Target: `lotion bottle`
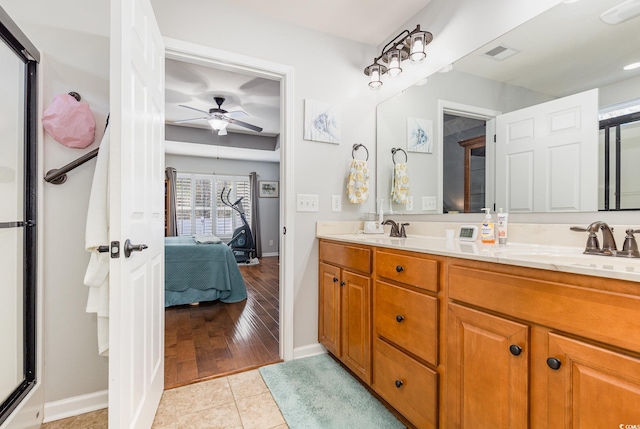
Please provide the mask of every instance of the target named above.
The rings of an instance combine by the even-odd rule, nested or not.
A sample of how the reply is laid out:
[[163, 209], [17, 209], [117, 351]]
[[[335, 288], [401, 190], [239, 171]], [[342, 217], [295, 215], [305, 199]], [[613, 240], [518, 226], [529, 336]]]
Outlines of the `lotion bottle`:
[[508, 215], [508, 213], [503, 213], [503, 209], [501, 207], [497, 216], [497, 233], [499, 244], [504, 245], [506, 244], [507, 240]]
[[492, 217], [490, 213], [490, 208], [481, 208], [486, 212], [485, 218], [482, 224], [481, 231], [481, 242], [484, 244], [495, 244], [495, 224]]

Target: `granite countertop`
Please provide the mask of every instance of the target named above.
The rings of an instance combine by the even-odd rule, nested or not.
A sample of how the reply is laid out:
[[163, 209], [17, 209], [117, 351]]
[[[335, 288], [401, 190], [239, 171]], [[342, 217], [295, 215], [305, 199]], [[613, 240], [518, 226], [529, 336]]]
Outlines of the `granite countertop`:
[[438, 237], [411, 235], [405, 238], [392, 238], [385, 234], [364, 234], [324, 232], [318, 231], [316, 235], [320, 238], [351, 243], [363, 244], [380, 247], [489, 262], [594, 276], [640, 282], [640, 258], [609, 257], [605, 256], [583, 254], [584, 247], [559, 246], [519, 243], [509, 243], [505, 245], [493, 244], [483, 244], [479, 241], [467, 242], [456, 239], [450, 240]]

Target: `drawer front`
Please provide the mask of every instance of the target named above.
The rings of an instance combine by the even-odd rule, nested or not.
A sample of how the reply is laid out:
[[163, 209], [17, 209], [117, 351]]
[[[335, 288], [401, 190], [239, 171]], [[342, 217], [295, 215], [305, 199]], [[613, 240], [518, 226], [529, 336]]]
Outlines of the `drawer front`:
[[319, 256], [320, 260], [338, 265], [365, 273], [370, 273], [372, 264], [371, 261], [372, 255], [370, 249], [362, 247], [353, 246], [346, 244], [334, 243], [332, 242], [320, 241], [319, 250]]
[[438, 302], [437, 298], [383, 282], [377, 281], [375, 285], [374, 298], [374, 323], [376, 335], [383, 337], [432, 364], [437, 366], [438, 354]]
[[634, 351], [640, 353], [640, 297], [608, 292], [555, 282], [535, 279], [458, 266], [450, 266], [448, 272], [449, 298], [468, 303], [539, 324]]
[[438, 292], [438, 262], [418, 257], [409, 256], [386, 251], [377, 250], [376, 255], [376, 272], [378, 276], [409, 285], [428, 290], [434, 292]]
[[376, 338], [374, 346], [374, 359], [373, 363], [374, 373], [372, 386], [374, 390], [407, 419], [419, 428], [437, 428], [437, 410], [438, 374], [381, 340]]

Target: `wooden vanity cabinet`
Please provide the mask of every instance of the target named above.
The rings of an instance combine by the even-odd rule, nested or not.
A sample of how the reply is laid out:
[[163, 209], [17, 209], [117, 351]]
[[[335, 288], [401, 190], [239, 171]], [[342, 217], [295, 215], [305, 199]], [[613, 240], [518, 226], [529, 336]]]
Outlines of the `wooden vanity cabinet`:
[[319, 269], [319, 310], [318, 333], [319, 342], [367, 384], [371, 383], [371, 268], [372, 250], [366, 247], [329, 242], [322, 240], [319, 249], [320, 258]]
[[457, 263], [448, 266], [448, 290], [450, 301], [447, 308], [447, 427], [462, 428], [596, 428], [615, 427], [640, 421], [640, 300], [636, 283], [479, 262]]
[[373, 369], [372, 388], [417, 428], [438, 428], [439, 376], [438, 372], [439, 350], [438, 344], [439, 318], [439, 307], [437, 294], [439, 290], [438, 271], [439, 262], [423, 255], [385, 249], [376, 249], [374, 269], [375, 276], [373, 306], [374, 339], [373, 344]]

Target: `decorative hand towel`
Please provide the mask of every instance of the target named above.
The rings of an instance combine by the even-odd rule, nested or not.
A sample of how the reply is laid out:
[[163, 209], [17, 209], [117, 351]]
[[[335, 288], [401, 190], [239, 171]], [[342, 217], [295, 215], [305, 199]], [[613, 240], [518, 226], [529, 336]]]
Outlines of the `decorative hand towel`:
[[348, 179], [347, 187], [348, 197], [350, 202], [356, 204], [364, 203], [368, 199], [369, 193], [369, 170], [366, 161], [353, 159], [351, 163]]
[[110, 256], [109, 252], [99, 253], [98, 246], [108, 243], [109, 235], [109, 205], [108, 192], [109, 186], [108, 182], [109, 160], [109, 127], [107, 127], [104, 134], [99, 148], [89, 200], [85, 238], [85, 250], [91, 253], [89, 262], [84, 279], [84, 284], [90, 287], [87, 302], [86, 313], [97, 313], [97, 329], [99, 353], [102, 356], [108, 356], [109, 342], [109, 260]]
[[396, 163], [394, 166], [394, 172], [392, 180], [392, 190], [391, 195], [393, 202], [401, 204], [406, 204], [409, 196], [409, 180], [407, 172], [407, 163]]

